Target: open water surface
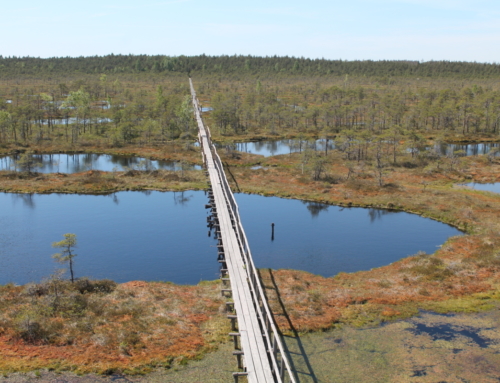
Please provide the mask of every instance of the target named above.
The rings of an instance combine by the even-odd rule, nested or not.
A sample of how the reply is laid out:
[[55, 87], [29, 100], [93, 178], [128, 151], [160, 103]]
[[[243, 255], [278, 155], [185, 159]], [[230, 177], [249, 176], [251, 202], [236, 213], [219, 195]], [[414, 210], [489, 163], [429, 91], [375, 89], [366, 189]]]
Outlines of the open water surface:
[[[120, 192], [112, 195], [24, 194], [0, 193], [0, 284], [11, 282], [22, 284], [32, 281], [39, 281], [61, 267], [50, 256], [58, 250], [51, 247], [52, 242], [62, 240], [65, 233], [77, 233], [78, 243], [75, 271], [77, 277], [109, 278], [119, 282], [134, 280], [163, 280], [184, 284], [195, 284], [202, 280], [212, 280], [218, 277], [216, 242], [208, 233], [206, 222], [208, 211], [203, 208], [208, 199], [202, 191], [181, 192]], [[240, 206], [240, 212], [257, 267], [299, 269], [330, 277], [341, 271], [352, 272], [384, 265], [419, 251], [433, 252], [449, 237], [461, 232], [444, 224], [407, 213], [358, 208], [346, 208], [272, 197], [238, 194], [236, 198]], [[275, 237], [271, 239], [271, 222], [275, 223]]]
[[[459, 230], [445, 224], [413, 214], [379, 209], [355, 208], [347, 208], [311, 202], [237, 193], [236, 197], [244, 226], [257, 267], [287, 268], [307, 271], [325, 276], [332, 276], [340, 272], [352, 272], [369, 269], [389, 264], [404, 257], [423, 251], [433, 253], [448, 237], [461, 234]], [[275, 231], [274, 240], [271, 239], [271, 223], [275, 223]]]
[[489, 183], [485, 184], [477, 183], [467, 183], [469, 184], [464, 184], [464, 185], [474, 189], [477, 190], [484, 191], [488, 191], [496, 193], [500, 193], [500, 183]]
[[[159, 169], [176, 171], [181, 170], [181, 163], [172, 161], [160, 161], [137, 157], [124, 156], [101, 154], [35, 154], [32, 156], [36, 163], [33, 171], [44, 173], [53, 173], [57, 172], [64, 173], [76, 173], [89, 170], [111, 171], [115, 170], [120, 171], [127, 169], [133, 169], [150, 170]], [[17, 156], [9, 156], [0, 158], [0, 170], [17, 170], [16, 161], [19, 157]], [[201, 170], [201, 166], [197, 165], [183, 164], [185, 170]]]
[[454, 144], [444, 143], [433, 146], [435, 149], [443, 155], [449, 155], [458, 151], [461, 151], [463, 155], [467, 156], [484, 155], [488, 154], [492, 150], [496, 149], [500, 149], [500, 143], [486, 143], [464, 144]]
[[[331, 140], [320, 139], [311, 141], [294, 139], [288, 139], [284, 140], [270, 140], [251, 142], [234, 143], [229, 145], [233, 149], [238, 151], [256, 154], [265, 156], [265, 157], [299, 152], [308, 148], [319, 151], [332, 150], [336, 148], [335, 142]], [[443, 156], [450, 155], [459, 151], [461, 155], [470, 156], [487, 154], [493, 149], [500, 149], [500, 143], [455, 144], [444, 143], [437, 144], [432, 147], [424, 148], [421, 150], [429, 150], [432, 148]], [[219, 149], [228, 145], [218, 144]]]
[[283, 140], [270, 140], [250, 142], [235, 143], [227, 145], [223, 144], [215, 144], [219, 148], [224, 148], [228, 146], [234, 150], [249, 153], [261, 155], [265, 156], [265, 157], [292, 153], [302, 151], [308, 148], [319, 151], [332, 150], [335, 148], [334, 142], [330, 139], [327, 143], [325, 139], [320, 139], [311, 141], [291, 139], [287, 139]]

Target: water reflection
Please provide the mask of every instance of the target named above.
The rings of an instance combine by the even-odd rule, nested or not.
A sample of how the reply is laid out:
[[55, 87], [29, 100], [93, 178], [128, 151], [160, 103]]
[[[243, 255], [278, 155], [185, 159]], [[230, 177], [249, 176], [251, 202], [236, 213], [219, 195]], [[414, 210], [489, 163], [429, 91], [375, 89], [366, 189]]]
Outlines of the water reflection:
[[[434, 147], [435, 150], [443, 155], [452, 155], [458, 151], [462, 151], [465, 156], [485, 155], [490, 153], [490, 151], [495, 150], [500, 148], [500, 143], [489, 143], [467, 144], [454, 144], [442, 143], [440, 144], [436, 144]], [[496, 153], [495, 155], [499, 155], [500, 153]]]
[[[184, 164], [174, 161], [160, 161], [137, 157], [84, 153], [86, 154], [35, 154], [32, 156], [36, 163], [34, 171], [44, 173], [74, 173], [91, 170], [110, 171], [121, 171], [129, 169], [133, 169], [150, 171], [158, 169], [174, 171], [187, 170], [202, 170], [200, 165]], [[0, 158], [0, 170], [11, 170], [15, 171], [19, 170], [16, 163], [20, 156], [9, 156]]]
[[134, 280], [166, 280], [174, 282], [195, 284], [202, 280], [215, 280], [219, 274], [219, 265], [216, 260], [215, 240], [206, 238], [206, 212], [204, 208], [207, 199], [202, 192], [175, 193], [176, 199], [172, 198], [173, 193], [164, 193], [153, 191], [139, 192], [121, 192], [108, 196], [51, 194], [47, 195], [0, 194], [0, 281], [1, 285], [9, 282], [26, 283], [33, 280], [38, 281], [50, 275], [60, 266], [50, 257], [54, 252], [50, 245], [65, 233], [76, 233], [79, 241], [78, 262], [75, 268], [77, 277], [111, 278], [119, 282]]
[[[342, 208], [330, 205], [305, 203], [301, 201], [242, 194], [236, 194], [242, 219], [257, 267], [299, 269], [326, 276], [332, 276], [341, 271], [350, 272], [369, 269], [393, 262], [408, 255], [422, 251], [433, 253], [449, 236], [461, 234], [458, 230], [447, 225], [411, 214], [393, 211], [383, 211], [379, 214], [376, 209], [352, 208]], [[275, 223], [277, 234], [273, 241], [269, 240], [269, 226], [271, 222]]]
[[[215, 144], [219, 148], [226, 148], [243, 152], [266, 156], [273, 156], [301, 152], [307, 149], [318, 151], [328, 151], [340, 148], [346, 143], [336, 145], [335, 140], [327, 139], [306, 140], [296, 139], [287, 139], [283, 140], [268, 140], [252, 142], [228, 143]], [[457, 144], [440, 143], [430, 147], [407, 148], [406, 152], [416, 154], [420, 152], [433, 151], [439, 155], [448, 156], [452, 155], [458, 151], [463, 151], [464, 156], [485, 155], [489, 153], [493, 150], [500, 150], [500, 143]], [[495, 154], [500, 156], [500, 152]]]
[[[69, 118], [55, 119], [50, 120], [50, 124], [53, 125], [67, 125], [76, 124], [76, 123], [88, 125], [89, 124], [98, 124], [109, 123], [113, 121], [112, 119], [108, 118], [83, 119], [78, 119], [75, 117], [67, 117]], [[49, 124], [49, 120], [44, 119], [42, 122], [43, 125], [47, 125]]]
[[24, 206], [30, 209], [34, 209], [36, 207], [35, 202], [34, 193], [24, 193], [22, 194], [13, 194], [13, 202], [16, 203], [17, 201], [21, 201], [23, 205]]
[[368, 215], [370, 218], [370, 222], [374, 222], [377, 220], [381, 220], [383, 216], [390, 215], [388, 214], [393, 214], [397, 213], [396, 211], [380, 209], [369, 208], [368, 211]]
[[189, 202], [193, 196], [194, 195], [186, 195], [187, 192], [183, 191], [179, 192], [173, 192], [174, 202], [177, 206], [177, 204], [184, 206], [188, 204], [186, 203]]
[[[207, 237], [207, 196], [202, 191], [170, 192], [145, 191], [141, 192], [121, 192], [108, 196], [52, 194], [48, 195], [0, 194], [0, 285], [8, 282], [25, 283], [47, 277], [58, 267], [49, 256], [54, 252], [50, 244], [66, 233], [76, 233], [79, 240], [79, 254], [77, 276], [114, 279], [119, 282], [134, 280], [166, 280], [174, 282], [195, 284], [202, 280], [213, 280], [219, 276], [216, 243], [213, 238]], [[351, 272], [378, 267], [419, 251], [431, 253], [450, 236], [460, 234], [458, 230], [435, 221], [406, 213], [378, 211], [355, 208], [344, 209], [319, 203], [242, 194], [236, 194], [242, 219], [257, 268], [289, 268], [307, 271], [325, 276], [332, 276], [341, 271]], [[275, 223], [276, 236], [269, 232], [271, 223]]]
[[313, 218], [317, 217], [321, 211], [328, 211], [329, 205], [317, 202], [302, 201], [306, 206], [308, 210]]
[[118, 205], [120, 201], [119, 200], [117, 194], [118, 193], [114, 193], [110, 195], [113, 201], [116, 205]]
[[286, 139], [284, 140], [271, 140], [237, 143], [220, 143], [215, 145], [219, 148], [228, 148], [232, 150], [236, 150], [238, 151], [266, 156], [271, 156], [294, 153], [295, 152], [301, 152], [307, 149], [318, 151], [332, 150], [336, 147], [332, 140], [321, 139], [313, 140], [291, 139]]

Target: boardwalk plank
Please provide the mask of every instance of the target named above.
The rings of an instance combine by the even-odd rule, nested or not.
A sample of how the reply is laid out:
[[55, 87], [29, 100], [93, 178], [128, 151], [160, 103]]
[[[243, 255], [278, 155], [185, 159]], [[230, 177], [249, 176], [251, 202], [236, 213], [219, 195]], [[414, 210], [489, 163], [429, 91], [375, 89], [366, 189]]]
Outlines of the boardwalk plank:
[[248, 273], [236, 231], [234, 230], [231, 215], [238, 212], [232, 212], [228, 206], [230, 190], [225, 190], [224, 186], [227, 182], [223, 170], [219, 170], [211, 150], [213, 147], [209, 141], [209, 136], [202, 122], [196, 102], [194, 91], [191, 83], [191, 88], [196, 109], [196, 118], [199, 129], [199, 136], [202, 146], [204, 158], [212, 188], [220, 229], [220, 237], [223, 245], [236, 314], [238, 319], [238, 330], [240, 334], [241, 347], [244, 354], [243, 358], [249, 382], [269, 383], [281, 380], [273, 376], [256, 310], [254, 306], [254, 302], [248, 279]]

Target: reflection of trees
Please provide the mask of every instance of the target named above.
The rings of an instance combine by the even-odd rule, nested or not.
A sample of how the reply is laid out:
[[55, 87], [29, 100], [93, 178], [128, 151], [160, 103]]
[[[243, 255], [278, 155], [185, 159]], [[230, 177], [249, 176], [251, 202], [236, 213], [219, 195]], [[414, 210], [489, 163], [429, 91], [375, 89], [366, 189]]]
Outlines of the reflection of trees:
[[182, 163], [182, 160], [181, 162], [171, 161], [158, 161], [158, 166], [160, 169], [164, 169], [172, 171], [184, 171], [193, 170], [197, 167], [194, 165], [190, 164], [186, 162]]
[[248, 148], [248, 143], [236, 143], [235, 146], [235, 150], [242, 152], [247, 152], [251, 153]]
[[117, 164], [121, 166], [122, 168], [129, 167], [130, 167], [139, 163], [140, 159], [136, 157], [130, 157], [114, 155], [111, 155], [110, 160], [113, 164]]
[[[92, 170], [94, 166], [94, 162], [96, 158], [94, 154], [83, 154], [82, 157], [82, 161], [86, 169]], [[98, 159], [98, 156], [97, 157]]]
[[0, 158], [0, 170], [15, 170], [16, 166], [15, 165], [16, 160], [20, 157], [18, 155], [14, 155], [12, 156]]
[[184, 191], [180, 192], [173, 192], [174, 198], [174, 202], [176, 205], [179, 204], [183, 206], [192, 198], [192, 195], [188, 196], [186, 196]]
[[444, 143], [439, 145], [442, 154], [449, 155], [457, 151], [464, 151], [468, 157], [469, 156], [484, 155], [489, 153], [493, 149], [499, 146], [499, 144], [493, 143], [466, 144], [448, 144]]
[[282, 144], [282, 142], [280, 141], [269, 141], [265, 146], [265, 147], [269, 153], [270, 151], [271, 155], [274, 155], [278, 152], [279, 148]]
[[321, 211], [327, 211], [329, 207], [329, 205], [317, 202], [302, 201], [306, 206], [310, 213], [313, 218], [317, 217]]
[[159, 169], [174, 170], [175, 170], [175, 162], [173, 161], [158, 160], [157, 162], [158, 166]]
[[[37, 167], [49, 172], [58, 172], [61, 170], [70, 173], [74, 173], [87, 170], [100, 169], [110, 164], [114, 164], [113, 171], [119, 171], [125, 169], [134, 169], [148, 171], [156, 170], [156, 168], [174, 171], [189, 170], [197, 170], [199, 166], [187, 163], [182, 166], [180, 162], [172, 161], [158, 161], [145, 158], [114, 155], [107, 155], [91, 153], [83, 154], [34, 154], [30, 156], [33, 160]], [[20, 160], [21, 155], [11, 155], [13, 156], [0, 157], [0, 170], [19, 170], [15, 162]]]
[[368, 214], [370, 218], [370, 222], [374, 223], [373, 222], [378, 219], [381, 219], [382, 217], [383, 216], [391, 214], [395, 214], [399, 212], [381, 209], [368, 209]]
[[33, 209], [36, 207], [34, 197], [34, 193], [29, 193], [31, 194], [13, 194], [14, 201], [15, 200], [21, 200], [24, 206], [29, 207], [27, 208]]
[[151, 171], [155, 170], [156, 169], [153, 164], [153, 162], [149, 159], [141, 159], [138, 164], [137, 167], [138, 170]]
[[251, 152], [248, 145], [252, 145], [256, 153], [263, 151], [267, 151], [271, 156], [281, 152], [284, 153], [286, 147], [290, 153], [295, 152], [300, 152], [307, 148], [314, 150], [321, 150], [325, 151], [326, 146], [330, 150], [336, 149], [333, 140], [326, 141], [326, 139], [310, 140], [310, 141], [303, 139], [289, 139], [287, 140], [272, 140], [241, 143], [236, 143], [234, 149], [243, 152]]

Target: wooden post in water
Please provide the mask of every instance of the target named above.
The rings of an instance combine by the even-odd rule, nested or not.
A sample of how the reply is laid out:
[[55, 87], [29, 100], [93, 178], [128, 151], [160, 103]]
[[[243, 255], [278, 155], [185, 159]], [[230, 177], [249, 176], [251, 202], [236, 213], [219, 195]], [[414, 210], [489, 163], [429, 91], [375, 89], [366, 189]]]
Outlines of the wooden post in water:
[[274, 228], [275, 224], [273, 222], [272, 224], [271, 222], [272, 232], [271, 240], [274, 241]]

